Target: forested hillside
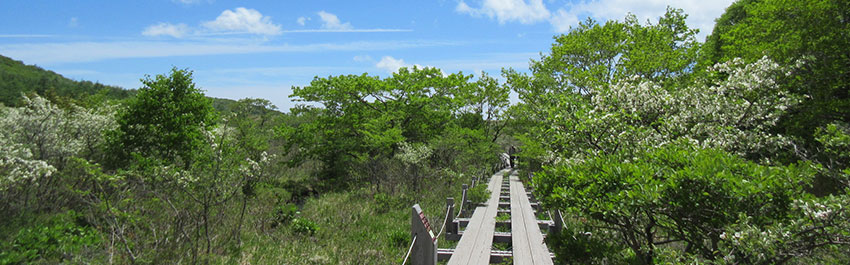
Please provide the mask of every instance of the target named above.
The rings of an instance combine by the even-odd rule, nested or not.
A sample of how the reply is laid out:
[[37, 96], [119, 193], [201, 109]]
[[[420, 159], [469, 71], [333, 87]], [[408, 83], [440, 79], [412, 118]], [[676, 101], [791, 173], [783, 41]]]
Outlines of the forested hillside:
[[[672, 7], [656, 20], [640, 21], [634, 16], [608, 21], [586, 20], [554, 38], [550, 49], [531, 59], [528, 71], [506, 68], [499, 77], [444, 72], [437, 68], [403, 67], [386, 77], [364, 74], [315, 77], [308, 86], [294, 87], [290, 100], [304, 104], [282, 113], [267, 99], [215, 100], [205, 96], [189, 69], [174, 68], [142, 79], [142, 87], [133, 91], [69, 79], [4, 57], [0, 76], [0, 200], [0, 264], [59, 263], [158, 264], [400, 264], [410, 243], [410, 206], [420, 203], [431, 220], [443, 220], [445, 197], [459, 197], [461, 183], [490, 172], [508, 147], [517, 147], [520, 169], [545, 209], [564, 212], [564, 230], [547, 235], [546, 241], [558, 264], [850, 264], [850, 104], [850, 12], [847, 0], [740, 0], [728, 8], [704, 43], [698, 40], [683, 11]], [[519, 102], [509, 102], [511, 91], [519, 96]]]
[[[135, 92], [134, 88], [124, 88], [83, 80], [77, 81], [66, 78], [59, 74], [33, 65], [28, 65], [10, 58], [0, 55], [0, 103], [9, 106], [17, 106], [23, 103], [22, 95], [29, 94], [36, 94], [49, 99], [55, 103], [63, 105], [74, 104], [87, 106], [108, 100], [120, 100], [130, 98]], [[229, 99], [211, 97], [213, 106], [216, 110], [227, 113], [231, 112], [236, 105], [236, 101]]]
[[67, 101], [74, 100], [83, 101], [87, 98], [100, 94], [102, 99], [122, 99], [131, 96], [133, 92], [121, 88], [88, 81], [77, 81], [71, 80], [51, 71], [48, 71], [36, 66], [26, 65], [22, 62], [0, 55], [0, 103], [9, 106], [19, 106], [22, 102], [22, 95], [26, 93], [35, 93], [56, 101]]

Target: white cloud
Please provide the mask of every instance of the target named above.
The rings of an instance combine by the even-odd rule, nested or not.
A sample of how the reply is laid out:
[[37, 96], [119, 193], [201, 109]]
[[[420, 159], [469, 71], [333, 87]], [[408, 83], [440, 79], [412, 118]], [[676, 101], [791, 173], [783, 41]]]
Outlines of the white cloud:
[[396, 59], [390, 56], [384, 56], [376, 65], [377, 68], [383, 69], [387, 71], [392, 73], [397, 71], [399, 68], [403, 67], [407, 67], [407, 66], [403, 60], [404, 59]]
[[356, 62], [369, 62], [373, 61], [373, 58], [371, 56], [367, 55], [356, 55], [358, 56], [354, 56], [353, 59]]
[[323, 22], [322, 28], [332, 30], [350, 30], [354, 28], [348, 22], [342, 23], [336, 15], [324, 11], [320, 11], [316, 14], [318, 14], [320, 18]]
[[559, 33], [564, 33], [568, 32], [571, 26], [578, 26], [579, 19], [577, 15], [566, 12], [564, 9], [558, 9], [555, 13], [550, 19], [550, 23], [555, 31]]
[[148, 26], [142, 33], [143, 35], [148, 36], [170, 36], [176, 38], [181, 38], [186, 35], [189, 30], [188, 26], [184, 24], [159, 23], [159, 24]]
[[472, 8], [463, 1], [459, 2], [455, 9], [456, 12], [469, 14], [476, 17], [483, 15], [496, 19], [501, 23], [516, 21], [525, 24], [530, 24], [546, 20], [551, 14], [541, 0], [514, 0], [484, 0], [480, 8]]
[[276, 24], [272, 23], [271, 18], [263, 15], [258, 11], [254, 9], [249, 9], [242, 7], [238, 7], [234, 11], [228, 10], [223, 11], [215, 20], [202, 23], [202, 26], [209, 30], [216, 32], [231, 33], [246, 33], [264, 35], [279, 35], [282, 31], [281, 26]]
[[461, 1], [460, 1], [456, 7], [455, 10], [456, 12], [463, 13], [473, 14], [477, 11], [476, 10], [467, 5], [465, 2]]
[[305, 26], [306, 22], [307, 21], [311, 19], [307, 17], [302, 17], [304, 16], [300, 17], [295, 21], [300, 25], [303, 26]]

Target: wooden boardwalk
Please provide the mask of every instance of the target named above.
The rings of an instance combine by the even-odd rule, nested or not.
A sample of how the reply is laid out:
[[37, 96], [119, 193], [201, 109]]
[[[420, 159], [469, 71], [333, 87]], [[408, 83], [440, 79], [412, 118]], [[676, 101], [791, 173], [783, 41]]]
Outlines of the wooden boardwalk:
[[[452, 252], [448, 264], [489, 264], [493, 261], [498, 261], [505, 257], [511, 257], [514, 264], [553, 264], [551, 255], [543, 242], [544, 237], [540, 230], [541, 223], [537, 220], [533, 206], [528, 197], [524, 188], [515, 171], [505, 169], [495, 174], [488, 183], [488, 189], [491, 195], [486, 204], [476, 208], [465, 229], [456, 248]], [[498, 233], [494, 232], [496, 225], [496, 216], [500, 212], [510, 212], [511, 216], [510, 222], [511, 232], [507, 233], [502, 232]], [[510, 210], [504, 209], [499, 209], [500, 199], [503, 189], [503, 178], [509, 178], [509, 187], [504, 187], [510, 198]], [[512, 243], [512, 251], [500, 251], [492, 250], [494, 238], [507, 239], [506, 236], [511, 238], [507, 241]], [[503, 201], [503, 207], [508, 206]]]
[[510, 174], [511, 218], [511, 223], [513, 255], [514, 264], [554, 264], [549, 252], [543, 241], [544, 237], [540, 230], [535, 212], [529, 200], [524, 187], [516, 174]]
[[451, 258], [448, 263], [450, 265], [456, 264], [460, 265], [465, 264], [489, 264], [491, 248], [493, 239], [498, 208], [502, 179], [504, 175], [511, 172], [507, 169], [496, 173], [488, 183], [488, 191], [490, 191], [490, 197], [485, 205], [476, 207], [470, 220]]

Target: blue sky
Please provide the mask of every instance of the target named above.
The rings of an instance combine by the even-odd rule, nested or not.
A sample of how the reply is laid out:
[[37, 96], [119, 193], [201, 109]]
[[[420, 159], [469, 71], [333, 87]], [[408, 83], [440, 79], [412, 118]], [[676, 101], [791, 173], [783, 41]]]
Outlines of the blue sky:
[[308, 85], [314, 76], [361, 74], [387, 76], [399, 67], [416, 65], [437, 67], [445, 71], [479, 75], [482, 70], [496, 77], [504, 66], [526, 71], [530, 59], [536, 59], [551, 46], [553, 37], [588, 17], [600, 20], [621, 19], [630, 11], [643, 21], [661, 16], [668, 5], [686, 10], [689, 26], [701, 30], [700, 39], [710, 32], [715, 20], [732, 1], [662, 0], [573, 0], [569, 1], [549, 0], [322, 1], [137, 0], [108, 1], [4, 0], [0, 3], [0, 54], [48, 69], [75, 80], [89, 80], [129, 88], [139, 88], [141, 77], [168, 72], [172, 66], [194, 70], [196, 84], [210, 96], [235, 99], [254, 97], [269, 99], [284, 111], [295, 105], [288, 98], [292, 86]]

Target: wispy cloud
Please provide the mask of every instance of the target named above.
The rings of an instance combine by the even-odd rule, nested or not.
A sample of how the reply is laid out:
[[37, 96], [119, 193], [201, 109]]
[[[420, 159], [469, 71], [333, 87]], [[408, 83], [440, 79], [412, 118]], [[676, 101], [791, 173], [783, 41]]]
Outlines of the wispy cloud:
[[284, 66], [280, 67], [258, 67], [230, 68], [214, 69], [207, 71], [198, 70], [199, 74], [204, 74], [208, 73], [220, 77], [235, 78], [238, 83], [265, 84], [265, 79], [258, 79], [257, 76], [266, 77], [292, 77], [307, 80], [311, 79], [313, 76], [333, 73], [336, 72], [353, 72], [362, 71], [362, 68], [358, 67], [328, 66]]
[[332, 30], [352, 30], [353, 28], [349, 22], [342, 23], [338, 17], [334, 14], [323, 11], [316, 12], [323, 22], [322, 27], [323, 29]]
[[303, 30], [285, 30], [281, 32], [286, 33], [319, 33], [340, 32], [364, 33], [375, 32], [411, 32], [414, 30], [408, 29], [305, 29]]
[[370, 62], [374, 61], [372, 57], [368, 55], [357, 55], [353, 57], [353, 60], [356, 62]]
[[13, 44], [0, 45], [0, 53], [32, 64], [46, 65], [66, 63], [99, 61], [112, 59], [131, 58], [145, 58], [179, 56], [192, 56], [234, 54], [271, 53], [319, 52], [330, 51], [359, 51], [404, 49], [409, 48], [458, 45], [461, 43], [448, 41], [420, 41], [370, 41], [335, 43], [322, 43], [301, 45], [279, 44], [271, 44], [252, 42], [188, 42], [139, 41], [99, 42], [41, 43]]
[[524, 0], [484, 0], [480, 8], [475, 8], [471, 7], [463, 1], [459, 2], [455, 9], [456, 12], [468, 14], [477, 17], [483, 15], [488, 17], [497, 19], [501, 23], [516, 21], [525, 24], [530, 24], [546, 20], [550, 15], [549, 11], [545, 6], [541, 0], [530, 0], [527, 2]]
[[0, 38], [46, 38], [55, 37], [54, 35], [42, 34], [0, 34]]
[[301, 16], [303, 17], [299, 17], [296, 21], [300, 26], [304, 26], [306, 25], [306, 21], [311, 20], [311, 18]]
[[185, 5], [189, 5], [198, 4], [204, 1], [202, 0], [172, 0], [172, 2]]
[[[357, 33], [392, 32], [411, 32], [414, 30], [408, 29], [390, 29], [382, 28], [362, 29], [356, 28], [349, 22], [342, 22], [337, 15], [327, 12], [323, 10], [316, 13], [322, 22], [321, 28], [317, 29], [286, 30], [282, 31], [285, 33], [340, 33], [344, 32]], [[300, 25], [304, 26], [306, 22], [311, 19], [308, 17], [299, 17], [297, 21]]]
[[[214, 20], [202, 22], [199, 28], [193, 29], [185, 24], [175, 24], [164, 22], [148, 26], [142, 31], [142, 35], [151, 37], [168, 36], [175, 38], [196, 37], [223, 35], [239, 35], [250, 34], [268, 37], [285, 33], [332, 33], [339, 32], [362, 33], [399, 32], [411, 32], [411, 29], [388, 29], [384, 28], [356, 29], [348, 22], [343, 22], [334, 14], [323, 11], [316, 12], [323, 24], [320, 29], [313, 29], [283, 30], [281, 25], [273, 23], [271, 18], [254, 9], [239, 7], [233, 10], [225, 10]], [[302, 16], [295, 20], [299, 25], [304, 26], [311, 18]]]
[[176, 38], [181, 38], [186, 35], [189, 31], [189, 27], [185, 24], [172, 24], [163, 22], [158, 24], [152, 25], [146, 28], [142, 33], [142, 35], [149, 36], [170, 36]]

